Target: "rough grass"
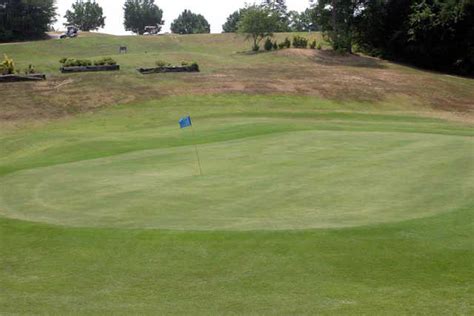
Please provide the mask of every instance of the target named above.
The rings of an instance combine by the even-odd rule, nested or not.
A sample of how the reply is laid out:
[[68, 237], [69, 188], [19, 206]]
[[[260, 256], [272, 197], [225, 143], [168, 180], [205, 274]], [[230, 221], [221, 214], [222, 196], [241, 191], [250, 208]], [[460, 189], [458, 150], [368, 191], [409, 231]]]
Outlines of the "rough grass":
[[[31, 60], [52, 75], [46, 83], [1, 85], [0, 98], [0, 312], [7, 314], [452, 314], [474, 314], [474, 254], [472, 106], [473, 80], [426, 72], [359, 56], [337, 56], [331, 53], [294, 50], [252, 55], [241, 52], [248, 46], [231, 35], [145, 38], [90, 35], [74, 41], [50, 41], [0, 46], [25, 66]], [[111, 55], [119, 44], [128, 44], [130, 55], [114, 56], [125, 66], [121, 73], [64, 75], [56, 73], [57, 60], [67, 53], [79, 57]], [[141, 77], [134, 70], [135, 66], [150, 65], [157, 59], [195, 59], [204, 66], [202, 74]], [[194, 119], [196, 135], [178, 128], [177, 119], [189, 112]], [[192, 145], [199, 144], [205, 175], [198, 177]]]

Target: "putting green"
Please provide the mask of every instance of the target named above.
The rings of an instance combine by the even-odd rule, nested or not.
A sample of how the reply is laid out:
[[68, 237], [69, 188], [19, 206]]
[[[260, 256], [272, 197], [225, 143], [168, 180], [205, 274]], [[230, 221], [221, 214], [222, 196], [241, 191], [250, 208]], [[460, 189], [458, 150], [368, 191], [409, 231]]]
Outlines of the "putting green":
[[469, 167], [473, 143], [470, 137], [427, 134], [386, 132], [318, 131], [314, 130], [271, 134], [226, 141], [207, 143], [199, 146], [204, 175], [199, 177], [193, 146], [186, 146], [139, 151], [92, 160], [88, 160], [20, 171], [2, 177], [3, 189], [0, 194], [0, 214], [13, 218], [72, 226], [91, 227], [154, 228], [192, 230], [270, 230], [344, 227], [396, 221], [424, 217], [457, 209], [470, 203], [469, 192], [473, 191], [473, 169]]

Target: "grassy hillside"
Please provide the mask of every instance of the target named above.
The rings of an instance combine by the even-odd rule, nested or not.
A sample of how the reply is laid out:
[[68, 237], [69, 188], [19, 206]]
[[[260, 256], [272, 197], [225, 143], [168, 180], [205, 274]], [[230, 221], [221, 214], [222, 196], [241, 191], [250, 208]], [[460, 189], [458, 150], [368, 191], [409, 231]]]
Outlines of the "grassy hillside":
[[[474, 236], [474, 147], [472, 123], [474, 80], [431, 73], [362, 56], [338, 56], [329, 51], [291, 50], [254, 54], [244, 52], [250, 44], [233, 35], [122, 37], [87, 34], [76, 40], [0, 45], [0, 53], [7, 52], [23, 67], [31, 62], [48, 73], [47, 82], [3, 84], [0, 93], [0, 220], [0, 312], [8, 314], [468, 314], [474, 313]], [[62, 57], [86, 58], [112, 56], [120, 62], [123, 71], [112, 73], [59, 74], [57, 61]], [[139, 75], [134, 68], [152, 65], [157, 58], [173, 62], [196, 59], [203, 71], [198, 74]], [[193, 117], [194, 129], [179, 130], [178, 119], [187, 114]], [[204, 175], [198, 175], [194, 145], [198, 147]], [[118, 45], [128, 45], [129, 55], [117, 55]]]
[[[231, 93], [300, 95], [313, 96], [339, 102], [364, 102], [359, 110], [402, 110], [450, 118], [454, 116], [458, 120], [471, 120], [474, 96], [473, 80], [422, 71], [362, 56], [339, 56], [328, 50], [318, 51], [293, 49], [255, 55], [246, 53], [251, 44], [235, 34], [149, 37], [120, 37], [89, 34], [78, 39], [62, 41], [55, 40], [18, 44], [0, 45], [0, 55], [7, 54], [15, 59], [20, 70], [32, 64], [49, 75], [49, 81], [38, 84], [26, 83], [6, 86], [2, 93], [3, 97], [1, 119], [11, 121], [55, 118], [117, 104], [131, 104], [156, 99], [164, 96]], [[58, 72], [60, 58], [67, 57], [96, 59], [103, 56], [113, 56], [121, 65], [122, 71], [118, 73], [107, 73], [63, 75]], [[200, 64], [202, 73], [189, 75], [142, 76], [135, 69], [141, 67], [154, 66], [155, 60], [163, 60], [173, 63], [179, 63], [183, 60], [196, 61]], [[118, 55], [119, 45], [127, 45], [129, 54]], [[292, 34], [278, 34], [277, 41], [292, 36]], [[321, 42], [319, 34], [313, 34], [314, 38]]]

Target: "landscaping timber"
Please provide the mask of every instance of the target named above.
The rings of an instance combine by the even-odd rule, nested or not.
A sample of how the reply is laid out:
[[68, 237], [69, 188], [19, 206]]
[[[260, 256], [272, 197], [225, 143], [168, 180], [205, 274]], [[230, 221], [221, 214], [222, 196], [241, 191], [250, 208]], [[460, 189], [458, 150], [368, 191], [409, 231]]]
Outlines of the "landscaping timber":
[[100, 65], [96, 66], [77, 66], [65, 67], [61, 67], [60, 70], [63, 73], [87, 72], [110, 71], [116, 71], [120, 70], [120, 66], [118, 65]]
[[146, 68], [142, 68], [136, 69], [142, 74], [165, 73], [170, 73], [191, 72], [199, 72], [199, 68], [194, 65], [189, 65], [191, 66], [166, 66], [162, 67]]
[[12, 74], [9, 74], [5, 75], [0, 75], [0, 82], [12, 82], [33, 81], [37, 81], [46, 80], [46, 75], [44, 74], [30, 74], [24, 75]]

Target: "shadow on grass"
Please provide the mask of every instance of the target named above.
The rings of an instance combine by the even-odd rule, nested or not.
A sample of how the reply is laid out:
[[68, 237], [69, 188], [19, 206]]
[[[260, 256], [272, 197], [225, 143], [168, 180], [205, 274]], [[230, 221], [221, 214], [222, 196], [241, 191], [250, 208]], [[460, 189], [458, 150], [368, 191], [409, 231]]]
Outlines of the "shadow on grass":
[[331, 66], [345, 66], [354, 67], [371, 68], [382, 69], [386, 68], [382, 61], [376, 58], [355, 54], [344, 54], [336, 52], [332, 50], [319, 50], [315, 52], [313, 60], [320, 64]]

